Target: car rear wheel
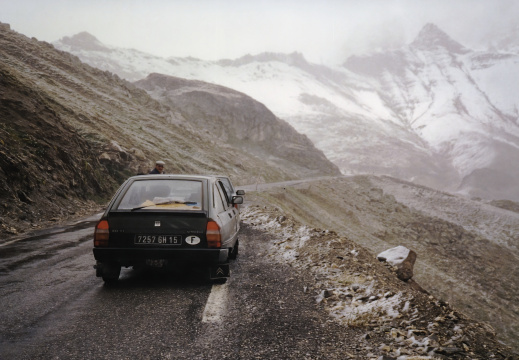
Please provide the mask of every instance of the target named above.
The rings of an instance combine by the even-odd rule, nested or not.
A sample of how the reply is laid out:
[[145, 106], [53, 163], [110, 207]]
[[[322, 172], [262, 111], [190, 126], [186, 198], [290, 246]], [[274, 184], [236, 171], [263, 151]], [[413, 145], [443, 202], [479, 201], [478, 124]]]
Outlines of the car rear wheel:
[[237, 240], [234, 247], [232, 249], [229, 254], [229, 259], [234, 260], [237, 258], [239, 249], [239, 240]]
[[113, 283], [117, 281], [120, 275], [121, 270], [121, 266], [119, 264], [115, 263], [111, 263], [97, 262], [96, 266], [96, 270], [97, 274], [95, 275], [102, 277], [103, 281], [106, 283]]

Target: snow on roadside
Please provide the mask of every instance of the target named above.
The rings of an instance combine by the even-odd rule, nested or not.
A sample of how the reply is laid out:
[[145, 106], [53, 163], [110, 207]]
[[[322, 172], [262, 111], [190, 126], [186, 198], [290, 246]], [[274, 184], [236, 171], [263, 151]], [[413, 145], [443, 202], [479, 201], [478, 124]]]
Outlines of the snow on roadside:
[[[340, 237], [333, 232], [326, 230], [313, 229], [303, 225], [299, 225], [287, 217], [278, 209], [256, 206], [247, 206], [242, 208], [241, 218], [243, 222], [259, 230], [265, 231], [273, 235], [269, 255], [276, 261], [288, 263], [293, 267], [310, 270], [315, 278], [316, 302], [323, 305], [334, 319], [346, 325], [360, 325], [369, 323], [373, 321], [382, 322], [389, 322], [398, 317], [402, 311], [407, 311], [409, 306], [406, 299], [402, 293], [395, 294], [390, 291], [384, 291], [374, 276], [359, 271], [358, 267], [369, 266], [358, 260], [359, 250], [353, 244], [344, 244]], [[338, 259], [348, 257], [350, 262], [339, 265], [326, 259], [332, 248], [338, 245], [344, 248], [340, 251], [344, 256], [337, 256]], [[348, 263], [354, 263], [357, 267], [351, 268]]]

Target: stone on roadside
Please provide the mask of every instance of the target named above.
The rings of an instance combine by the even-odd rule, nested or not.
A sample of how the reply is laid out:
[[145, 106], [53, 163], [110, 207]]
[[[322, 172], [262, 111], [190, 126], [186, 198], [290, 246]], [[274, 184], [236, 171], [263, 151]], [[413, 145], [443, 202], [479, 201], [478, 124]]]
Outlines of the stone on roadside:
[[397, 247], [389, 249], [377, 255], [377, 259], [380, 261], [384, 261], [397, 268], [396, 274], [399, 279], [403, 281], [407, 281], [413, 277], [413, 270], [414, 266], [417, 256], [416, 252], [407, 248], [403, 246], [397, 246]]

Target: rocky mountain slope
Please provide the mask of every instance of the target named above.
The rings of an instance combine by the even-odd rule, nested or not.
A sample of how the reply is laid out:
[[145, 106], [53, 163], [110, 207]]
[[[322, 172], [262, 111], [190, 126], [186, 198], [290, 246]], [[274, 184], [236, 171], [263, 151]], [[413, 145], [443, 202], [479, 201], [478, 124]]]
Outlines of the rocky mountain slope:
[[[340, 172], [305, 137], [297, 135], [290, 126], [266, 113], [264, 121], [257, 113], [256, 130], [271, 139], [286, 131], [302, 154], [318, 160], [309, 161], [310, 167], [302, 162], [293, 162], [288, 150], [278, 151], [279, 147], [263, 147], [261, 152], [254, 153], [254, 147], [231, 145], [224, 139], [200, 128], [196, 122], [204, 115], [199, 113], [195, 122], [187, 112], [182, 113], [174, 104], [165, 105], [153, 99], [143, 90], [111, 73], [94, 68], [81, 62], [77, 57], [55, 49], [52, 45], [28, 38], [11, 30], [8, 24], [0, 24], [0, 149], [0, 223], [2, 234], [13, 234], [41, 226], [42, 221], [77, 215], [88, 209], [82, 204], [87, 200], [92, 201], [91, 206], [95, 206], [95, 200], [105, 201], [119, 184], [129, 176], [149, 171], [157, 158], [167, 162], [166, 171], [170, 173], [222, 173], [230, 175], [237, 183], [305, 177], [314, 173], [335, 175]], [[250, 100], [248, 106], [261, 106]], [[249, 109], [235, 109], [236, 114]], [[248, 143], [255, 143], [252, 137]]]
[[296, 166], [300, 167], [309, 176], [319, 176], [323, 174], [340, 174], [339, 169], [328, 161], [322, 152], [317, 150], [307, 137], [296, 132], [292, 126], [280, 119], [276, 118], [274, 114], [262, 104], [244, 94], [221, 86], [193, 80], [188, 80], [160, 74], [153, 74], [133, 84], [145, 90], [154, 98], [164, 104], [176, 109], [196, 128], [201, 129], [222, 142], [260, 156], [273, 166], [277, 166], [286, 169]]
[[[328, 300], [329, 310], [344, 321], [354, 320], [365, 312], [377, 319], [371, 312], [374, 306], [386, 311], [382, 301], [377, 305], [365, 300], [366, 304], [352, 304], [359, 308], [344, 307], [344, 293], [349, 291], [356, 298], [361, 296], [343, 288], [360, 281], [368, 288], [366, 296], [384, 294], [383, 290], [371, 291], [370, 282], [380, 281], [380, 274], [375, 274], [372, 279], [367, 279], [365, 270], [350, 274], [350, 279], [345, 279], [344, 269], [350, 269], [359, 251], [366, 249], [373, 259], [381, 252], [402, 245], [416, 252], [417, 258], [412, 279], [432, 295], [472, 318], [492, 326], [501, 340], [519, 350], [519, 315], [519, 251], [517, 235], [519, 231], [519, 213], [499, 208], [487, 203], [468, 199], [388, 177], [366, 176], [355, 176], [315, 181], [300, 182], [294, 185], [264, 186], [256, 194], [254, 186], [248, 189], [247, 198], [259, 206], [253, 209], [254, 216], [247, 216], [247, 222], [277, 234], [275, 256], [294, 260], [316, 273], [316, 278], [321, 280], [321, 290], [330, 289], [338, 298]], [[318, 252], [324, 259], [316, 261], [317, 254], [303, 255], [302, 249], [308, 249], [309, 238], [316, 238], [311, 251]], [[323, 235], [328, 241], [318, 240]], [[379, 320], [388, 314], [381, 313]], [[322, 229], [316, 233], [313, 228]]]
[[512, 38], [495, 41], [493, 50], [485, 52], [472, 51], [459, 44], [433, 24], [427, 24], [412, 43], [402, 49], [351, 57], [342, 66], [330, 67], [308, 63], [301, 54], [263, 54], [213, 62], [189, 58], [160, 58], [139, 52], [105, 45], [85, 32], [53, 43], [56, 47], [73, 53], [94, 66], [112, 71], [130, 80], [142, 79], [152, 72], [206, 81], [236, 89], [262, 102], [277, 116], [287, 121], [300, 132], [307, 135], [344, 173], [373, 173], [386, 174], [442, 189], [493, 199], [519, 200], [519, 191], [515, 185], [519, 175], [514, 165], [519, 159], [519, 135], [517, 102], [519, 54]]

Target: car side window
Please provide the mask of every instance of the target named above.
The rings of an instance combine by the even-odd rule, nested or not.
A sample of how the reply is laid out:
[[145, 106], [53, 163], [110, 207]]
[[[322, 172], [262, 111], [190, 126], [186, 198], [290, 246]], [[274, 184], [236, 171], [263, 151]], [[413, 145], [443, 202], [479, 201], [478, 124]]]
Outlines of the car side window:
[[217, 183], [215, 183], [213, 189], [214, 202], [214, 206], [216, 209], [218, 213], [223, 212], [227, 209], [227, 205], [221, 192], [220, 187]]
[[222, 183], [228, 197], [228, 199], [230, 199], [234, 192], [231, 184], [229, 180], [225, 178], [220, 178], [221, 183]]
[[231, 197], [232, 195], [226, 187], [225, 184], [220, 181], [218, 181], [218, 184], [222, 194], [222, 198], [223, 197], [225, 201], [226, 199], [226, 203], [228, 206], [231, 202]]

